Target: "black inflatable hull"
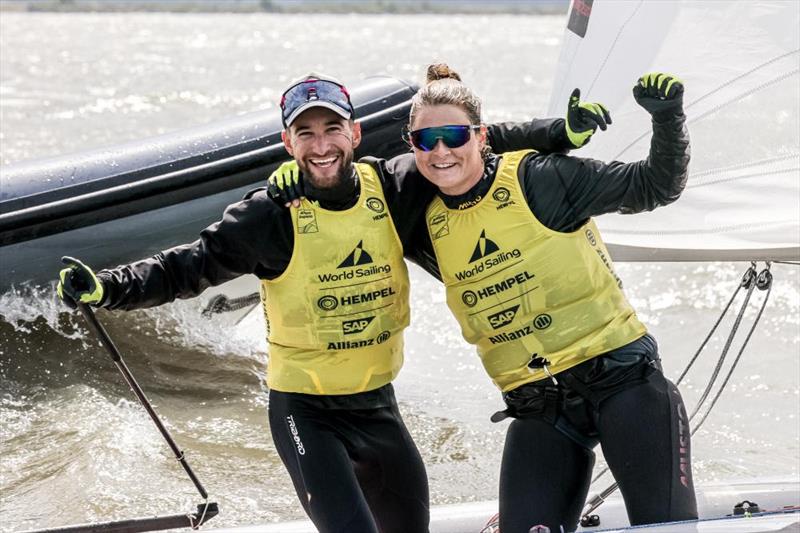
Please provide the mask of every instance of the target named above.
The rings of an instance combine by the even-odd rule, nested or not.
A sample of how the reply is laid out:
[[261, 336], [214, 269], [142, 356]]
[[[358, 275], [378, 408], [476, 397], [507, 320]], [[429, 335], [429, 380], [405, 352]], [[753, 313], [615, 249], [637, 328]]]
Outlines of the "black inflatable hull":
[[[41, 284], [55, 280], [62, 255], [77, 256], [97, 268], [109, 267], [146, 257], [164, 249], [196, 239], [199, 231], [219, 218], [226, 206], [241, 199], [248, 190], [264, 184], [267, 176], [288, 157], [280, 138], [281, 126], [279, 110], [249, 114], [185, 131], [68, 156], [7, 166], [0, 170], [0, 292], [24, 283]], [[351, 93], [357, 118], [362, 124], [364, 138], [355, 156], [368, 155], [389, 158], [409, 150], [401, 138], [401, 131], [407, 120], [411, 99], [417, 87], [391, 77], [375, 77], [355, 87]]]

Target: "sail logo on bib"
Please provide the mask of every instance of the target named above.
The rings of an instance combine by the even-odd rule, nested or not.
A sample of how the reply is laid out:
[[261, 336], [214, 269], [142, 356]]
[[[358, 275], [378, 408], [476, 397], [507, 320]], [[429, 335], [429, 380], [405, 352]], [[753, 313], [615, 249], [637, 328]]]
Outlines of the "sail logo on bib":
[[363, 250], [363, 241], [359, 241], [359, 242], [352, 252], [336, 267], [339, 269], [372, 263], [372, 259], [369, 253]]
[[[372, 276], [378, 274], [387, 274], [391, 271], [391, 267], [388, 263], [380, 265], [375, 264], [371, 256], [363, 247], [363, 240], [360, 240], [356, 246], [337, 267], [337, 271], [333, 272], [328, 272], [317, 275], [319, 282], [323, 283], [354, 279]], [[365, 265], [372, 265], [366, 268], [360, 268]]]
[[519, 259], [522, 255], [520, 250], [516, 248], [509, 251], [502, 251], [500, 246], [494, 241], [487, 237], [485, 229], [483, 228], [468, 263], [476, 263], [471, 267], [454, 274], [456, 279], [460, 281], [471, 278], [511, 259]]
[[482, 231], [471, 257], [469, 263], [474, 262], [494, 252], [499, 251], [499, 248], [495, 242], [487, 238], [484, 229]]

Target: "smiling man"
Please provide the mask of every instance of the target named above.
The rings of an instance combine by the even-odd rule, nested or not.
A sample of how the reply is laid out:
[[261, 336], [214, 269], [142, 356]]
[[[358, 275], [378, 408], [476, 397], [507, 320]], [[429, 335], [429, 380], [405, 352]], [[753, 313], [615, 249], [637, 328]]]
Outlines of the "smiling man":
[[[252, 272], [259, 277], [270, 348], [267, 375], [270, 429], [278, 452], [291, 477], [297, 496], [317, 528], [322, 532], [417, 533], [428, 532], [429, 504], [427, 479], [422, 459], [400, 416], [392, 384], [403, 363], [403, 331], [409, 323], [409, 280], [403, 256], [414, 229], [436, 189], [418, 173], [411, 152], [389, 160], [366, 158], [354, 164], [354, 151], [362, 139], [347, 89], [334, 78], [311, 73], [288, 86], [281, 101], [284, 146], [296, 160], [281, 167], [288, 175], [304, 173], [305, 198], [289, 209], [271, 199], [264, 187], [249, 192], [241, 202], [228, 206], [221, 220], [202, 231], [197, 241], [164, 251], [151, 258], [95, 274], [86, 266], [76, 261], [61, 272], [58, 293], [69, 306], [76, 300], [110, 309], [132, 309], [149, 307], [200, 294], [206, 288]], [[598, 127], [591, 117], [585, 117], [568, 130], [563, 119], [488, 126], [486, 136], [499, 152], [528, 147], [550, 152], [576, 147], [569, 130]]]

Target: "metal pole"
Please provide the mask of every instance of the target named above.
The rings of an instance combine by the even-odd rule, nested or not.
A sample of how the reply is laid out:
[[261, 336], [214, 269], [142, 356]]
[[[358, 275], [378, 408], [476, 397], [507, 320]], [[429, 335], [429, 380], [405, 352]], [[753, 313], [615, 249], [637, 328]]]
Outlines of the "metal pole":
[[133, 391], [157, 427], [197, 489], [200, 494], [204, 499], [208, 498], [207, 493], [186, 460], [183, 451], [179, 449], [172, 437], [159, 418], [136, 381], [122, 358], [120, 353], [102, 325], [97, 319], [93, 311], [88, 305], [78, 302], [78, 308], [86, 320], [90, 328], [95, 334], [111, 356], [114, 362]]

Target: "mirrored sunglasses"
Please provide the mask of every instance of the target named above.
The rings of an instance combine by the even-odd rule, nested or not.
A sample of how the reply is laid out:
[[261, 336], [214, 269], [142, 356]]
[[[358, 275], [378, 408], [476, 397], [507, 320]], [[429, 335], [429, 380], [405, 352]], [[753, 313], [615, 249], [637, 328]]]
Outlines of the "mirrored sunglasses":
[[411, 144], [415, 147], [425, 152], [432, 151], [440, 139], [448, 148], [457, 148], [462, 146], [468, 142], [472, 131], [480, 130], [480, 126], [474, 125], [448, 125], [446, 126], [425, 128], [414, 130], [409, 133], [409, 139]]

